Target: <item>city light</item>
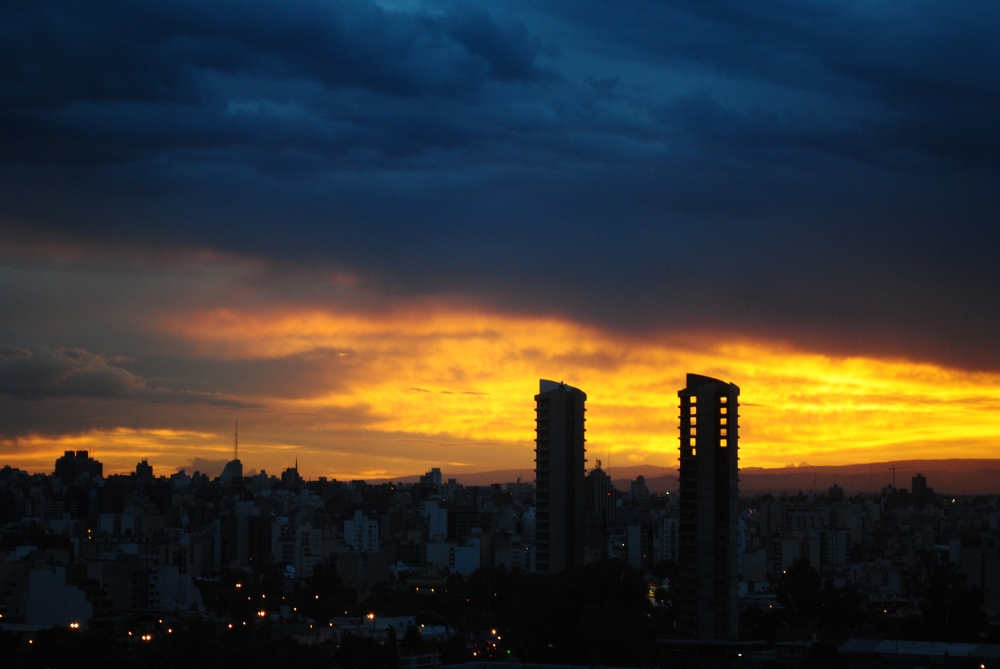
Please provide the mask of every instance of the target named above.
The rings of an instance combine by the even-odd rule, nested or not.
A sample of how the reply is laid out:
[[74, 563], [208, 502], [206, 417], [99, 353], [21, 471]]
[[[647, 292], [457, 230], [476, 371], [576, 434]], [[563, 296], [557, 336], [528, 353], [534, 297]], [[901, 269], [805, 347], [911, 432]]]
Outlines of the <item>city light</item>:
[[69, 624], [69, 628], [72, 629], [79, 629], [80, 625], [78, 622], [73, 622]]

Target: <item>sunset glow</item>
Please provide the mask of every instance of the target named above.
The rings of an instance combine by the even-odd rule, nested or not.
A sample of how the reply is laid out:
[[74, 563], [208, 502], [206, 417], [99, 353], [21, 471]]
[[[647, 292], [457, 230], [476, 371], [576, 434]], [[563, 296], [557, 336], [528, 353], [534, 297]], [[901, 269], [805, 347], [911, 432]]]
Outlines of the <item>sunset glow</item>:
[[[840, 358], [800, 351], [769, 342], [740, 341], [728, 336], [707, 334], [631, 340], [563, 320], [509, 316], [429, 304], [424, 308], [370, 315], [329, 311], [258, 311], [202, 310], [165, 317], [159, 326], [202, 359], [277, 360], [306, 355], [327, 372], [293, 397], [270, 397], [267, 384], [234, 399], [261, 404], [261, 409], [219, 411], [218, 425], [239, 417], [244, 426], [242, 458], [246, 467], [278, 471], [299, 456], [307, 475], [383, 477], [412, 474], [437, 465], [452, 473], [533, 466], [533, 399], [539, 377], [564, 380], [588, 392], [588, 445], [591, 461], [610, 455], [617, 464], [676, 465], [676, 392], [689, 370], [726, 379], [741, 385], [742, 466], [777, 466], [804, 461], [824, 465], [914, 457], [990, 457], [1000, 436], [1000, 376], [895, 360]], [[231, 456], [232, 436], [204, 431], [114, 429], [62, 437], [21, 438], [11, 460], [32, 469], [44, 470], [62, 449], [94, 448], [111, 471], [130, 471], [140, 456], [163, 468], [189, 467], [194, 458], [220, 461]]]
[[230, 456], [237, 418], [245, 468], [278, 473], [298, 460], [306, 476], [387, 478], [440, 466], [449, 473], [533, 467], [533, 401], [539, 378], [562, 379], [587, 391], [590, 461], [671, 466], [676, 463], [676, 394], [690, 371], [724, 379], [742, 387], [742, 465], [860, 463], [904, 457], [991, 458], [1000, 442], [1000, 279], [994, 79], [981, 73], [995, 42], [991, 7], [818, 4], [792, 16], [767, 3], [721, 9], [696, 4], [594, 5], [578, 12], [562, 4], [362, 3], [358, 3], [264, 3], [231, 22], [210, 3], [85, 13], [72, 3], [10, 11], [12, 67], [1, 72], [0, 202], [0, 450], [6, 463], [41, 472], [66, 447], [94, 448], [111, 472], [128, 471], [144, 456], [163, 474], [181, 467], [216, 472]]

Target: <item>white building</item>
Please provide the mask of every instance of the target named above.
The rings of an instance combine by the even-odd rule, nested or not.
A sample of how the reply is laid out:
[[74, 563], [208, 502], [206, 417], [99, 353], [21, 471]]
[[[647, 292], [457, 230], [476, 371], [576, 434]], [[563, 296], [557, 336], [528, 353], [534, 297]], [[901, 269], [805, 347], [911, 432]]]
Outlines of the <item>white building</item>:
[[379, 551], [379, 539], [378, 522], [364, 516], [361, 510], [356, 510], [354, 519], [344, 521], [344, 541], [353, 548], [356, 553], [374, 553]]

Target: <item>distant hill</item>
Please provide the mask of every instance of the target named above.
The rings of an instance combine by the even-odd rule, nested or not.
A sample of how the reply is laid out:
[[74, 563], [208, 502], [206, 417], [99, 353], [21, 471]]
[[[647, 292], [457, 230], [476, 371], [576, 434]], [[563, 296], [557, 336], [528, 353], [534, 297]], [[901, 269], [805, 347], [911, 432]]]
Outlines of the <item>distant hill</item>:
[[[442, 472], [442, 479], [446, 481], [450, 478], [455, 478], [459, 483], [469, 486], [485, 486], [495, 483], [515, 482], [521, 476], [524, 482], [534, 482], [534, 468], [525, 469], [509, 469], [470, 473], [454, 473]], [[646, 476], [647, 480], [665, 476], [672, 476], [676, 479], [676, 469], [651, 465], [639, 465], [635, 466], [616, 467], [610, 471], [617, 487], [619, 480], [633, 480], [640, 475]], [[411, 483], [419, 481], [419, 475], [377, 479], [366, 479], [370, 483], [395, 482]]]
[[760, 468], [746, 468], [740, 472], [740, 491], [750, 492], [795, 493], [799, 492], [824, 491], [836, 483], [849, 494], [876, 492], [893, 481], [893, 466], [895, 470], [896, 487], [911, 489], [911, 479], [919, 473], [926, 477], [928, 485], [937, 492], [956, 495], [971, 494], [1000, 494], [1000, 459], [952, 459], [948, 460], [909, 460], [838, 466], [805, 466], [770, 469]]
[[[740, 473], [740, 492], [748, 494], [769, 492], [773, 494], [825, 491], [835, 483], [841, 486], [847, 494], [872, 493], [891, 483], [895, 465], [897, 487], [910, 489], [912, 477], [919, 473], [927, 478], [929, 486], [939, 493], [959, 495], [1000, 493], [1000, 459], [949, 459], [945, 460], [906, 460], [835, 466], [805, 466], [777, 468], [743, 468]], [[626, 490], [639, 474], [645, 477], [647, 486], [652, 493], [677, 492], [677, 468], [648, 465], [631, 465], [610, 469], [613, 483], [620, 490]], [[444, 479], [455, 478], [464, 485], [484, 485], [513, 482], [521, 475], [526, 483], [534, 480], [534, 469], [509, 469], [465, 474], [443, 474]], [[417, 482], [419, 475], [380, 480], [384, 481]]]

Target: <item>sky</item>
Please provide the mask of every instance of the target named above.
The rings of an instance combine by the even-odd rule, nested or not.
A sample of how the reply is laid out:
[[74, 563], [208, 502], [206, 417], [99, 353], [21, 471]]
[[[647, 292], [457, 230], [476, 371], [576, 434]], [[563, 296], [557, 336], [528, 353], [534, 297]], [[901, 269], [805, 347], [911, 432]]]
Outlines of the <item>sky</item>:
[[439, 465], [447, 474], [533, 466], [533, 399], [540, 378], [563, 380], [588, 392], [588, 458], [672, 467], [677, 457], [677, 393], [689, 371], [718, 377], [741, 386], [741, 457], [743, 466], [853, 463], [908, 458], [992, 458], [1000, 441], [1000, 6], [990, 1], [850, 0], [676, 1], [511, 0], [498, 2], [256, 0], [252, 3], [10, 0], [0, 9], [0, 462], [46, 472], [63, 450], [90, 448], [108, 472], [127, 472], [146, 457], [160, 475], [184, 468], [216, 473], [231, 456], [237, 419], [244, 468], [278, 473], [298, 461], [304, 477], [375, 478], [410, 475]]

